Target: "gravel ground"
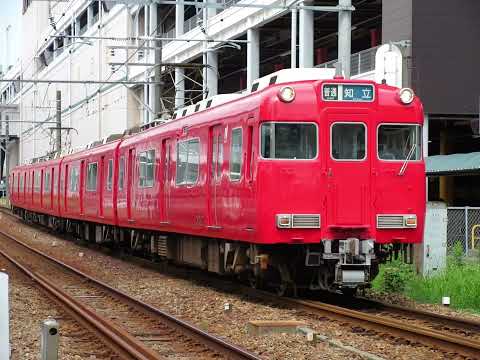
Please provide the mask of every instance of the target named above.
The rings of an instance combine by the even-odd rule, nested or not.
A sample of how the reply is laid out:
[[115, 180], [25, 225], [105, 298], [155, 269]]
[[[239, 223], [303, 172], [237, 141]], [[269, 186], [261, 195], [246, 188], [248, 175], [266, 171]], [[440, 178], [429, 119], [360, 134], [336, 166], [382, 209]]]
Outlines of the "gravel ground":
[[106, 348], [94, 337], [66, 314], [62, 312], [54, 302], [34, 286], [33, 282], [22, 274], [5, 259], [0, 256], [0, 268], [5, 270], [9, 275], [10, 291], [9, 290], [10, 310], [11, 360], [36, 360], [40, 358], [40, 335], [42, 322], [50, 317], [55, 318], [60, 324], [59, 358], [64, 360], [105, 359], [111, 359], [110, 351]]
[[[252, 301], [232, 291], [228, 293], [191, 281], [143, 268], [137, 265], [122, 261], [34, 229], [7, 215], [0, 214], [0, 226], [13, 235], [47, 253], [126, 292], [167, 312], [258, 354], [264, 359], [361, 359], [358, 355], [333, 347], [325, 343], [307, 343], [304, 337], [284, 334], [266, 335], [255, 337], [247, 333], [246, 324], [251, 320], [300, 320], [319, 333], [361, 350], [389, 359], [445, 359], [444, 354], [417, 344], [408, 344], [405, 340], [392, 338], [387, 334], [380, 334], [344, 323], [324, 318], [314, 318], [310, 315], [296, 310], [284, 309]], [[233, 310], [227, 313], [223, 311], [225, 303], [232, 304]], [[20, 336], [17, 341], [22, 341]]]

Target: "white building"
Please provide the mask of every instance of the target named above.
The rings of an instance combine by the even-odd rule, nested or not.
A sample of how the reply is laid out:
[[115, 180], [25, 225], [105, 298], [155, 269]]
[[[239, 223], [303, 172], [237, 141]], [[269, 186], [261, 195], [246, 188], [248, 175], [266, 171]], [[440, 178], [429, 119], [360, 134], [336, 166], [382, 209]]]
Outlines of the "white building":
[[[124, 2], [75, 0], [65, 2], [24, 0], [22, 27], [21, 61], [16, 71], [23, 80], [21, 92], [14, 98], [20, 108], [20, 119], [25, 122], [18, 129], [20, 162], [24, 163], [52, 152], [55, 148], [55, 122], [56, 92], [61, 91], [62, 149], [75, 149], [108, 136], [151, 121], [174, 109], [218, 93], [236, 92], [250, 87], [255, 79], [285, 67], [311, 67], [337, 58], [337, 12], [320, 12], [313, 2], [304, 4], [308, 7], [298, 9], [285, 7], [284, 0], [209, 0], [208, 6], [202, 2], [184, 1], [180, 4], [142, 5], [140, 1]], [[352, 32], [352, 48], [354, 52], [371, 48], [379, 44], [381, 4], [373, 0], [368, 0], [355, 9], [359, 24]], [[366, 50], [358, 58], [358, 65], [352, 61], [352, 74], [364, 73], [373, 69], [374, 51]], [[159, 53], [155, 54], [156, 43], [149, 36], [173, 39], [162, 41], [161, 61], [165, 66], [155, 66], [159, 61]], [[154, 80], [155, 70], [161, 69], [163, 86], [159, 97], [160, 87], [145, 83]], [[123, 84], [111, 83], [118, 80], [129, 81]], [[0, 83], [0, 90], [4, 89], [9, 83]], [[287, 0], [287, 5], [299, 2]], [[185, 67], [174, 66], [181, 62]], [[332, 1], [332, 7], [339, 2]]]

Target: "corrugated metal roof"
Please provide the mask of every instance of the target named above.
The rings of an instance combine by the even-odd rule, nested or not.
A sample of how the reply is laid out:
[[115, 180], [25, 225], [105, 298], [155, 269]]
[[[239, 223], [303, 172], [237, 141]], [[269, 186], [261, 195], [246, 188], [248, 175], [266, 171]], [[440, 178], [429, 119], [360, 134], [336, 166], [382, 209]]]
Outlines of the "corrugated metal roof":
[[449, 175], [478, 173], [480, 176], [480, 152], [474, 152], [472, 153], [430, 156], [426, 158], [426, 172], [427, 176]]

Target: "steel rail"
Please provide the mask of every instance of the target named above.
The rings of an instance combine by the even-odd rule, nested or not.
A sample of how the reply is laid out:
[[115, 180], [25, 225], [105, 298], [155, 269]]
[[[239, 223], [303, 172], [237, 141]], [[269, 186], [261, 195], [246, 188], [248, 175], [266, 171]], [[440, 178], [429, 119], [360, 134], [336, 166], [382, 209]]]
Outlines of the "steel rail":
[[[56, 264], [69, 270], [77, 275], [86, 279], [92, 283], [101, 287], [126, 302], [134, 306], [139, 307], [159, 317], [169, 326], [183, 333], [189, 337], [203, 344], [208, 348], [230, 359], [239, 360], [260, 360], [260, 358], [244, 349], [229, 343], [190, 324], [171, 315], [140, 300], [131, 297], [122, 291], [112, 287], [106, 283], [91, 276], [42, 252], [19, 240], [0, 229], [0, 235], [1, 235], [18, 244], [38, 255]], [[139, 357], [138, 359], [158, 359], [158, 357], [150, 358]], [[0, 249], [0, 254], [4, 254]], [[78, 303], [74, 298], [73, 301]]]
[[153, 360], [161, 359], [161, 357], [156, 353], [134, 337], [111, 322], [92, 311], [55, 285], [45, 277], [37, 273], [31, 271], [2, 250], [0, 250], [0, 255], [4, 257], [37, 283], [53, 297], [78, 321], [100, 335], [102, 339], [111, 350], [126, 359]]
[[360, 311], [348, 309], [343, 307], [315, 301], [289, 298], [279, 298], [278, 296], [268, 293], [262, 291], [260, 296], [269, 300], [313, 313], [328, 317], [333, 317], [345, 321], [345, 320], [357, 322], [368, 328], [381, 331], [385, 333], [391, 333], [410, 340], [414, 342], [418, 342], [448, 352], [454, 352], [466, 356], [476, 358], [480, 358], [480, 341], [476, 340], [471, 340], [460, 336], [418, 326], [415, 326], [407, 322], [403, 322], [389, 318], [384, 318], [374, 315], [364, 313]]

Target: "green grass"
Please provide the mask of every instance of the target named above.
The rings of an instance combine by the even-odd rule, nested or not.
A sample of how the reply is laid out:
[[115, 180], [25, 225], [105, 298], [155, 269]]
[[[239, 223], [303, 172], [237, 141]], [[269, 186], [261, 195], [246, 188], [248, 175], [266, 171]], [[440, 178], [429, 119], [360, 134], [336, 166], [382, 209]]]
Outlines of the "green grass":
[[480, 263], [476, 262], [468, 263], [461, 261], [456, 257], [453, 256], [448, 259], [448, 264], [445, 270], [431, 277], [423, 277], [415, 274], [411, 265], [404, 264], [399, 261], [385, 264], [381, 266], [379, 274], [372, 283], [373, 290], [377, 292], [390, 293], [397, 293], [416, 301], [423, 303], [440, 304], [443, 296], [449, 296], [451, 300], [451, 307], [457, 309], [465, 310], [480, 313]]

